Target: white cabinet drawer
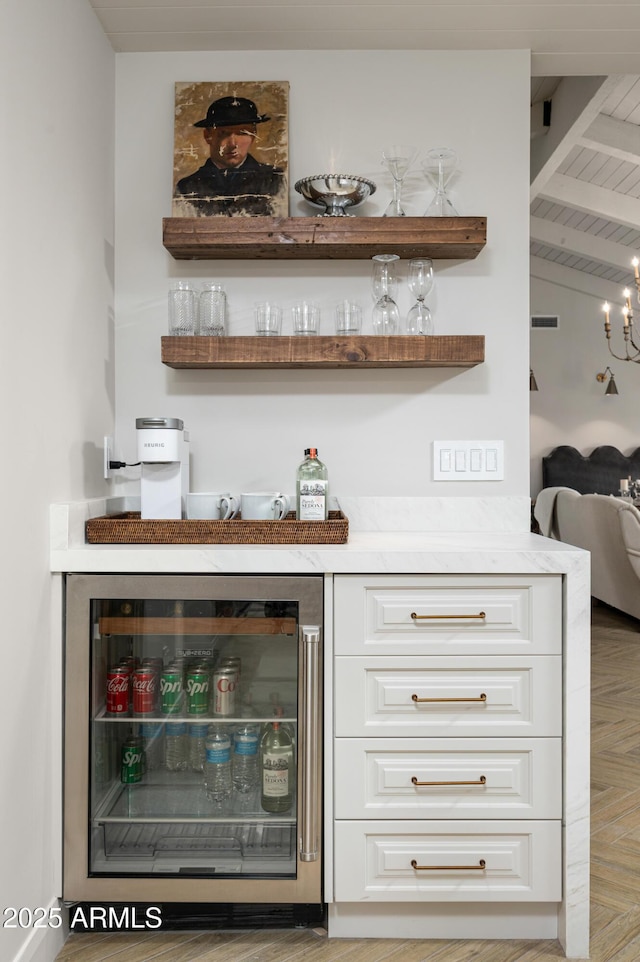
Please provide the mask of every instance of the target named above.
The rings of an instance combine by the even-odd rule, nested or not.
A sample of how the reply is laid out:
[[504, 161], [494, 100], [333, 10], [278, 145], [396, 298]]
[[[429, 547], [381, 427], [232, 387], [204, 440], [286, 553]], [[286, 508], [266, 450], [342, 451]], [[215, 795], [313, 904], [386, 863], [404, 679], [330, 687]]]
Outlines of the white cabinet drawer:
[[341, 819], [392, 818], [446, 818], [559, 819], [561, 814], [562, 766], [560, 738], [520, 739], [469, 739], [463, 744], [461, 739], [388, 739], [337, 739], [335, 743], [335, 817]]
[[395, 901], [520, 901], [553, 902], [561, 900], [561, 825], [559, 821], [486, 822], [419, 821], [403, 822], [337, 822], [335, 826], [335, 896], [337, 901], [353, 902], [362, 900]]
[[336, 577], [334, 584], [335, 612], [335, 651], [337, 655], [414, 654], [560, 654], [562, 642], [562, 580], [558, 575], [522, 576], [385, 576], [377, 578], [345, 575]]
[[561, 671], [561, 656], [545, 656], [508, 658], [494, 656], [485, 658], [469, 657], [454, 659], [443, 657], [417, 658], [357, 658], [341, 657], [335, 659], [335, 733], [336, 737], [403, 736], [554, 736], [561, 735], [562, 706]]

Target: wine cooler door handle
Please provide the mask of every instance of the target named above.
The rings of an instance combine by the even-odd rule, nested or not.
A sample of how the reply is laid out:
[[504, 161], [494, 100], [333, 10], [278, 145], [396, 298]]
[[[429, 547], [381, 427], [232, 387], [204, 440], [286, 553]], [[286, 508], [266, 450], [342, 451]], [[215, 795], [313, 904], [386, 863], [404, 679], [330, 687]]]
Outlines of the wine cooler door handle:
[[300, 859], [305, 862], [316, 861], [319, 857], [319, 784], [317, 779], [319, 756], [320, 722], [320, 626], [300, 626], [303, 651], [303, 686], [304, 696], [302, 726], [302, 807], [300, 839]]

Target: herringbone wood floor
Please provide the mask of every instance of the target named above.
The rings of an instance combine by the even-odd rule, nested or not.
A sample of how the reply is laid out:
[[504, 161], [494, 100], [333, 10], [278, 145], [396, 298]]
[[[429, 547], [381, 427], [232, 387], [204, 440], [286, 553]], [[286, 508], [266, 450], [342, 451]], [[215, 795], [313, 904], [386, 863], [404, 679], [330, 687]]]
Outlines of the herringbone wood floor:
[[[591, 962], [638, 962], [640, 958], [640, 703], [640, 623], [601, 605], [593, 609], [592, 643], [592, 831]], [[263, 930], [249, 933], [205, 932], [167, 932], [159, 934], [75, 934], [70, 937], [54, 962], [254, 962], [472, 962], [550, 962], [564, 958], [560, 946], [554, 942], [400, 940], [326, 940], [323, 932]]]

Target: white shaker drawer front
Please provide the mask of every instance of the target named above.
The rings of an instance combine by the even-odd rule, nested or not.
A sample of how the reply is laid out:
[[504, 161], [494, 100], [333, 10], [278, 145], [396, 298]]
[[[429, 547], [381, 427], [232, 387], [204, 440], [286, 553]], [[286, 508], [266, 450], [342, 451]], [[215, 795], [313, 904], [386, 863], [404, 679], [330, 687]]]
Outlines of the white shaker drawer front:
[[338, 822], [335, 826], [335, 896], [338, 901], [353, 902], [363, 900], [398, 901], [517, 901], [555, 902], [562, 899], [561, 874], [561, 823], [557, 821], [492, 822]]
[[336, 737], [413, 736], [560, 736], [562, 719], [561, 658], [557, 656], [545, 656], [509, 658], [492, 656], [485, 658], [471, 657], [454, 660], [442, 657], [418, 658], [355, 658], [341, 657], [335, 659], [335, 733]]
[[335, 816], [340, 819], [393, 818], [447, 818], [560, 819], [562, 776], [561, 742], [559, 738], [521, 739], [473, 739], [463, 746], [460, 739], [337, 739], [335, 743]]
[[387, 576], [377, 580], [355, 576], [335, 576], [335, 650], [338, 655], [392, 654], [560, 654], [562, 642], [562, 582], [559, 576], [498, 577], [494, 576], [420, 576], [409, 577]]

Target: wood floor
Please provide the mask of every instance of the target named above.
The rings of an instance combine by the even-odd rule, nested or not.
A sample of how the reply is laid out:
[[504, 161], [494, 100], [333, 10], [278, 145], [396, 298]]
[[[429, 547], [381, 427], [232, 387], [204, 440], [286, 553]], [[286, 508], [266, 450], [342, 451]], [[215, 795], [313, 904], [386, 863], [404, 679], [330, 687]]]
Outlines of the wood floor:
[[[639, 962], [640, 953], [640, 623], [600, 605], [593, 609], [592, 643], [592, 829], [591, 962]], [[327, 940], [322, 930], [263, 930], [252, 932], [167, 932], [159, 934], [72, 934], [54, 962], [250, 962], [549, 962], [564, 958], [558, 942], [541, 941]]]

